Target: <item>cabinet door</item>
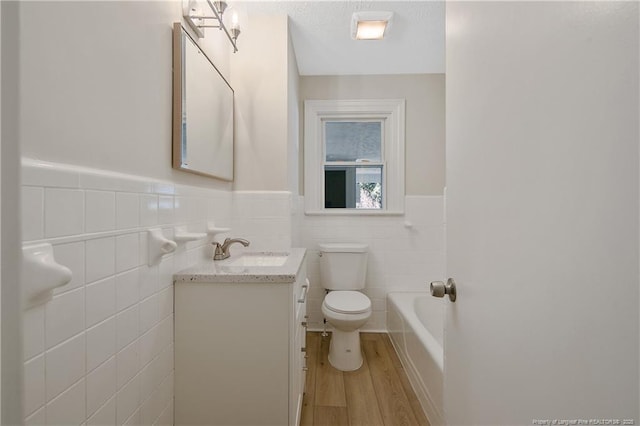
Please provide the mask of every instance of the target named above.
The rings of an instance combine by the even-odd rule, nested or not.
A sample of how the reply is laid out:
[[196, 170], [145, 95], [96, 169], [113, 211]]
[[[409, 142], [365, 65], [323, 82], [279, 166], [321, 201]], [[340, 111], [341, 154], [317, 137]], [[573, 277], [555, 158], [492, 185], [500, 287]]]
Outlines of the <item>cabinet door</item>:
[[290, 424], [297, 426], [300, 424], [305, 378], [306, 379], [306, 353], [301, 350], [306, 348], [305, 346], [305, 340], [306, 328], [299, 324], [295, 338], [295, 346], [294, 351], [297, 349], [292, 361], [293, 366], [291, 375], [292, 385], [292, 391], [290, 397]]
[[305, 265], [303, 265], [293, 289], [294, 299], [294, 317], [291, 330], [293, 344], [291, 350], [289, 414], [289, 425], [299, 426], [302, 404], [302, 400], [306, 375], [306, 306], [309, 282], [307, 281]]
[[175, 312], [175, 424], [237, 425], [283, 425], [289, 422], [290, 371], [289, 350], [292, 341], [289, 329], [293, 316], [290, 300], [291, 286], [287, 283], [266, 283], [246, 284], [232, 283], [200, 284], [194, 283], [176, 286]]

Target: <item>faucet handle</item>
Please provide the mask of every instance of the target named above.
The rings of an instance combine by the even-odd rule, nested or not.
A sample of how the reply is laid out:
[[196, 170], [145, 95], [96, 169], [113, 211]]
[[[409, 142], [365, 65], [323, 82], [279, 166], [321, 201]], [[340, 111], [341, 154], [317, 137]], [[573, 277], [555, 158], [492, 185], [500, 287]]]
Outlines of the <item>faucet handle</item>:
[[229, 251], [229, 247], [234, 243], [239, 243], [247, 247], [250, 243], [249, 241], [239, 238], [232, 239], [227, 237], [222, 244], [216, 242], [212, 243], [215, 245], [215, 251], [213, 260], [222, 260], [228, 258], [230, 255]]
[[211, 243], [214, 247], [214, 254], [216, 255], [221, 254], [223, 253], [223, 249], [222, 245], [218, 242], [215, 242], [215, 241]]

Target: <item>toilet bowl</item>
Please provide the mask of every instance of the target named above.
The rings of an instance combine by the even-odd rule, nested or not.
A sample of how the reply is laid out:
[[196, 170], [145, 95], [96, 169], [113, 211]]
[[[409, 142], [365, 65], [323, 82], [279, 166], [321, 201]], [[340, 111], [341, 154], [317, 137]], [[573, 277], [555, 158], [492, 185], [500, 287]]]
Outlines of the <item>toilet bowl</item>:
[[319, 245], [320, 251], [320, 268], [321, 284], [327, 291], [321, 309], [326, 321], [334, 328], [331, 338], [329, 354], [329, 363], [338, 370], [347, 371], [357, 370], [361, 366], [363, 361], [360, 344], [359, 328], [363, 326], [371, 316], [371, 302], [369, 298], [358, 290], [364, 290], [367, 266], [368, 248], [366, 244], [352, 243], [330, 243]]
[[329, 361], [332, 366], [341, 371], [351, 371], [359, 369], [363, 362], [360, 341], [359, 328], [365, 324], [371, 315], [371, 300], [365, 295], [356, 291], [331, 291], [325, 298], [322, 305], [322, 312], [328, 323], [334, 327], [331, 338], [329, 353]]

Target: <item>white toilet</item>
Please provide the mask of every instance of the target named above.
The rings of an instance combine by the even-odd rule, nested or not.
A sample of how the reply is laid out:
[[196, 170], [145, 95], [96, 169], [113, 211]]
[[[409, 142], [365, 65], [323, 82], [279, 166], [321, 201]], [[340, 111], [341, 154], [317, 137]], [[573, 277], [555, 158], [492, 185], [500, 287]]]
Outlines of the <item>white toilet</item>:
[[367, 266], [368, 246], [364, 244], [348, 243], [333, 243], [331, 244], [320, 244], [320, 267], [321, 285], [330, 292], [325, 296], [322, 306], [322, 311], [325, 318], [334, 328], [330, 342], [329, 361], [332, 366], [341, 371], [351, 371], [356, 370], [361, 367], [363, 361], [360, 344], [359, 329], [371, 317], [371, 301], [367, 296], [356, 290], [362, 290], [365, 286], [365, 282]]

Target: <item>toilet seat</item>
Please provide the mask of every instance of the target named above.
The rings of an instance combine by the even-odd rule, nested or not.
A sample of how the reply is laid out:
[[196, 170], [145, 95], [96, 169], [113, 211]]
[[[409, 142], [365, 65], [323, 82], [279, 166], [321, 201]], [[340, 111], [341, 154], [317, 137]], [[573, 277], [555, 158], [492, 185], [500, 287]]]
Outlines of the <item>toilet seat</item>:
[[365, 295], [357, 291], [333, 291], [327, 294], [323, 302], [326, 308], [336, 313], [349, 314], [354, 314], [365, 313], [371, 309], [371, 300]]

